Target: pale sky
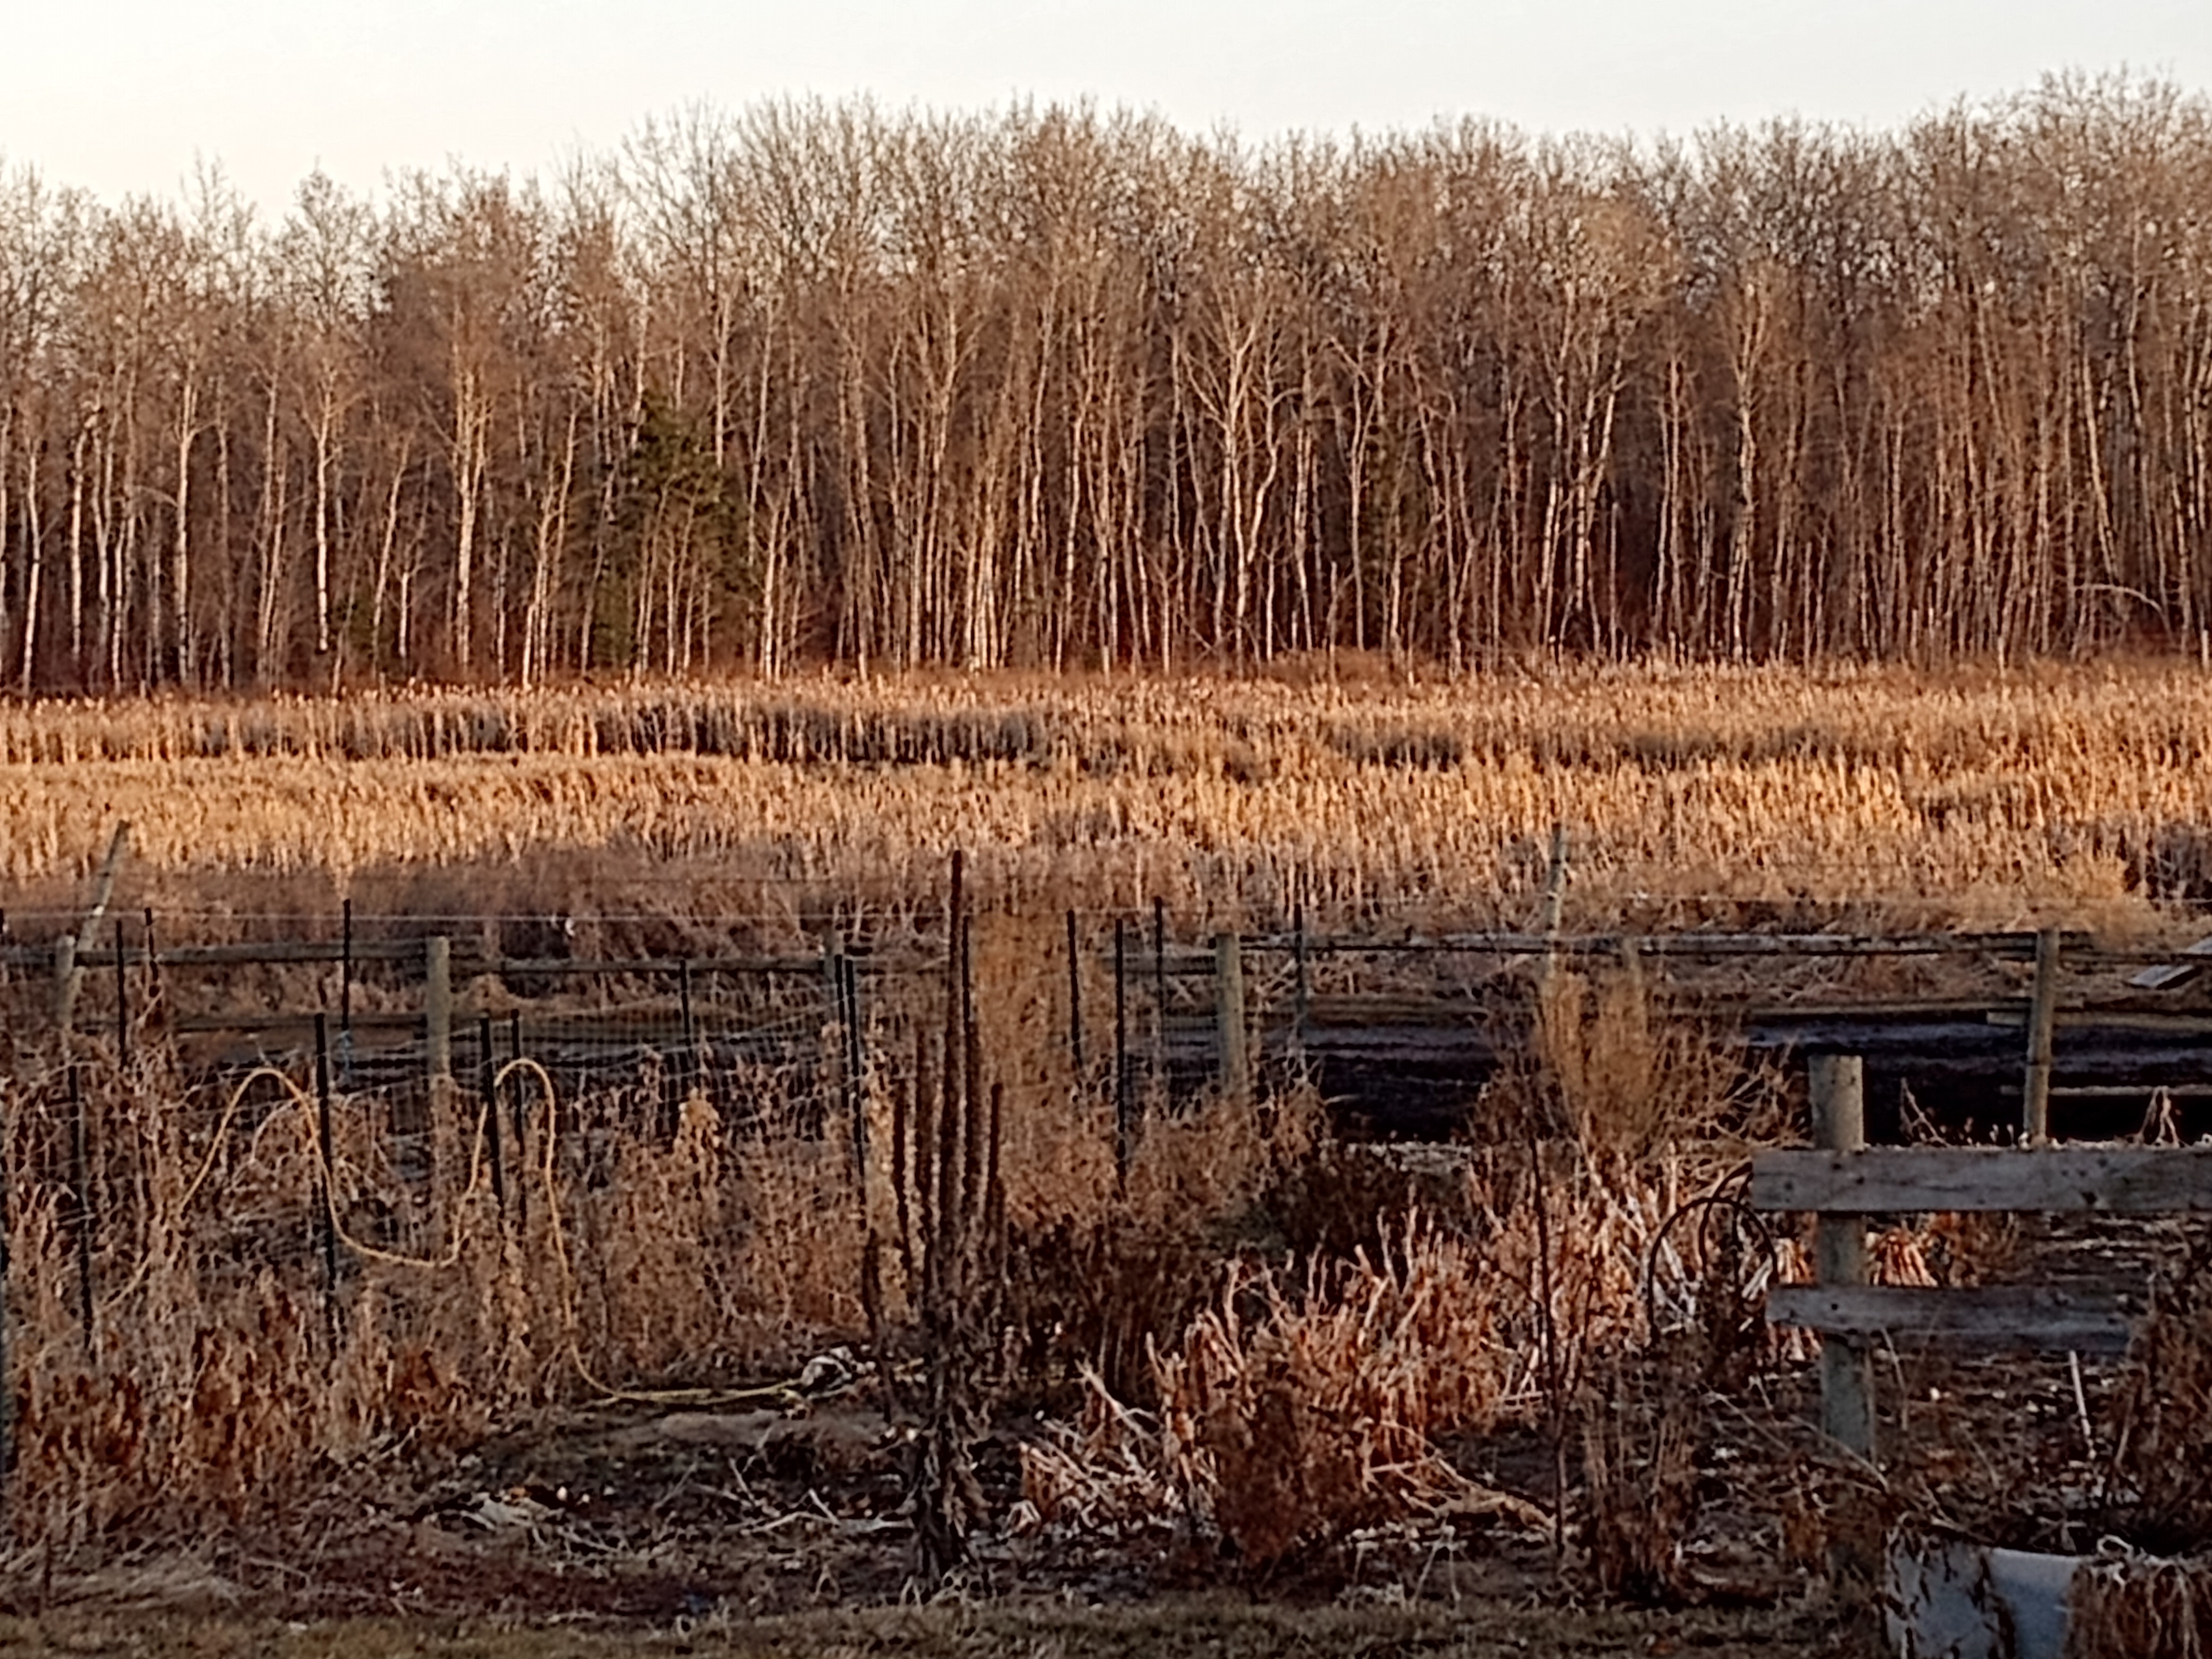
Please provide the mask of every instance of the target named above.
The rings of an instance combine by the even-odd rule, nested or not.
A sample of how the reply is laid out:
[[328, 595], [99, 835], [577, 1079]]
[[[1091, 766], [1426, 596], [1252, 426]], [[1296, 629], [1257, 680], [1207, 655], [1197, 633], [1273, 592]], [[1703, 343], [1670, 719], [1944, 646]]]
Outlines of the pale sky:
[[199, 156], [219, 161], [249, 198], [276, 210], [316, 165], [358, 190], [376, 189], [388, 169], [447, 162], [538, 173], [574, 151], [608, 149], [646, 118], [702, 100], [732, 107], [777, 94], [872, 93], [883, 103], [976, 110], [1019, 96], [1150, 109], [1193, 130], [1230, 125], [1255, 140], [1286, 131], [1420, 127], [1440, 115], [1486, 114], [1533, 130], [1684, 134], [1719, 118], [1749, 123], [1778, 113], [1887, 126], [1936, 105], [2028, 88], [2047, 70], [2134, 69], [2212, 91], [2212, 0], [0, 0], [0, 160], [113, 200], [132, 191], [177, 196]]

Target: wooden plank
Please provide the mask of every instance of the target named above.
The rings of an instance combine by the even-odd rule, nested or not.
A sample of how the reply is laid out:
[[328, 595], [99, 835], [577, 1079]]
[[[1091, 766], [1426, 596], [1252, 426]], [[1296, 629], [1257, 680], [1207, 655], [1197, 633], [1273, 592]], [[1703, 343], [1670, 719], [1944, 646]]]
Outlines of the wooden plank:
[[1860, 1338], [1880, 1336], [1899, 1342], [1930, 1343], [1981, 1351], [2115, 1354], [2125, 1352], [2131, 1333], [2131, 1311], [2118, 1296], [2034, 1286], [1978, 1287], [1958, 1289], [1887, 1286], [1805, 1285], [1777, 1288], [1767, 1294], [1766, 1316], [1771, 1323], [1811, 1328], [1832, 1335]]
[[2025, 1212], [2135, 1214], [2212, 1212], [2212, 1149], [2072, 1145], [2027, 1150], [1878, 1147], [1851, 1152], [1791, 1150], [1756, 1154], [1749, 1202], [1759, 1210], [1850, 1214], [1936, 1212]]
[[[1701, 997], [1696, 1005], [1701, 1012], [1733, 1015], [1748, 1023], [1767, 1024], [1853, 1020], [1933, 1021], [1965, 1018], [1990, 1024], [2017, 1024], [2026, 1020], [2028, 1000], [1990, 997], [1785, 1003], [1724, 995]], [[2008, 1020], [1995, 1018], [2008, 1013]]]
[[[780, 974], [819, 975], [825, 972], [822, 955], [783, 957], [758, 955], [691, 957], [585, 958], [526, 958], [466, 955], [457, 951], [453, 958], [457, 972], [466, 977], [485, 975], [605, 975], [628, 974], [644, 975]], [[866, 961], [865, 949], [848, 943], [842, 954], [857, 962]]]
[[[2059, 1010], [2055, 1023], [2059, 1030], [2077, 1030], [2089, 1029], [2150, 1033], [2182, 1036], [2212, 1036], [2212, 1015], [2117, 1006], [2087, 1006]], [[2023, 1026], [2028, 1016], [2024, 1009], [1999, 1007], [1986, 1016], [1988, 1024], [1998, 1027]]]
[[2194, 977], [2206, 965], [2202, 958], [2212, 957], [2212, 936], [2197, 940], [2179, 954], [2185, 957], [2200, 958], [2196, 961], [2166, 962], [2145, 969], [2131, 976], [2128, 982], [2133, 988], [2148, 990], [2161, 990], [2172, 988]]
[[[1309, 936], [1305, 946], [1310, 954], [1455, 954], [1534, 956], [1553, 950], [1576, 956], [1618, 956], [1625, 939], [1632, 938], [1638, 951], [1645, 956], [1698, 957], [1842, 957], [1991, 955], [2011, 959], [2033, 958], [2036, 937], [2033, 933], [1973, 933], [1916, 935], [1786, 934], [1692, 933], [1660, 935], [1549, 935], [1540, 933], [1485, 932], [1398, 939]], [[1293, 935], [1258, 935], [1243, 940], [1249, 951], [1290, 952], [1297, 947]], [[2090, 943], [2087, 934], [2064, 934], [2069, 949]]]

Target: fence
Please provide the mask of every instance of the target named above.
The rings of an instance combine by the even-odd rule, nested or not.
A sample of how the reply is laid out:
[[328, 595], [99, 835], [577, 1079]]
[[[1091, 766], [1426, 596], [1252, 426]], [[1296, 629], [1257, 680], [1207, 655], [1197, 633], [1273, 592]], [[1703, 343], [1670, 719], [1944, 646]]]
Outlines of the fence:
[[[1432, 1089], [1444, 1111], [1495, 1063], [1494, 1012], [1519, 998], [1527, 963], [1606, 963], [1644, 976], [1681, 1012], [1764, 1046], [1928, 1051], [1954, 1067], [1968, 1051], [1997, 1079], [2007, 1052], [2027, 1117], [2047, 1127], [2051, 1103], [2165, 1084], [2186, 1098], [2196, 1048], [2212, 1042], [2212, 1017], [2175, 1006], [2172, 994], [2208, 961], [2172, 949], [2115, 951], [2057, 933], [1938, 935], [1471, 933], [1425, 939], [1309, 933], [1300, 917], [1284, 933], [1178, 939], [1160, 905], [1146, 916], [1065, 917], [1065, 988], [1053, 1000], [1075, 1075], [1112, 1093], [1123, 1121], [1202, 1088], [1242, 1093], [1297, 1068], [1345, 1100]], [[417, 1091], [491, 1059], [531, 1058], [572, 1089], [654, 1073], [672, 1098], [702, 1080], [726, 1109], [737, 1103], [724, 1081], [780, 1073], [781, 1087], [848, 1103], [869, 1067], [874, 1012], [942, 948], [927, 939], [825, 936], [808, 952], [731, 950], [745, 923], [695, 921], [696, 949], [578, 956], [557, 918], [510, 918], [449, 934], [434, 917], [357, 916], [346, 905], [317, 937], [169, 939], [179, 922], [106, 921], [27, 945], [0, 931], [0, 1000], [18, 1045], [58, 1021], [128, 1066], [137, 1044], [172, 1043], [185, 1071], [210, 1076], [272, 1059], [304, 1069], [320, 1017], [338, 1090]], [[1904, 995], [1852, 996], [1837, 977], [1873, 967], [1923, 976]], [[2067, 986], [2143, 965], [2119, 1000], [2061, 996]], [[2079, 1082], [2057, 1083], [2053, 1045], [2064, 1029], [2078, 1067], [2105, 1055]], [[1401, 1129], [1441, 1121], [1417, 1102], [1399, 1107]]]
[[[106, 897], [41, 939], [0, 930], [0, 1007], [6, 1011], [4, 1126], [22, 1468], [37, 1469], [58, 1514], [90, 1489], [85, 1399], [130, 1417], [100, 1430], [140, 1460], [142, 1498], [180, 1463], [174, 1437], [213, 1413], [280, 1414], [304, 1392], [355, 1416], [319, 1428], [318, 1447], [545, 1397], [580, 1373], [617, 1390], [732, 1381], [799, 1331], [852, 1324], [872, 1200], [871, 1123], [894, 1110], [945, 945], [921, 934], [823, 933], [811, 951], [743, 949], [751, 921], [699, 919], [656, 949], [584, 956], [555, 916], [476, 921], [337, 912], [263, 939], [251, 919], [112, 915]], [[2088, 1019], [2212, 1028], [2170, 999], [2191, 963], [2179, 951], [2106, 951], [2081, 936], [1481, 933], [1421, 939], [1285, 930], [1236, 934], [1190, 929], [1161, 908], [1034, 921], [1002, 984], [985, 988], [991, 1017], [1024, 1042], [1041, 1091], [1080, 1132], [1094, 1116], [1125, 1170], [1151, 1114], [1203, 1091], [1249, 1096], [1293, 1073], [1337, 1085], [1370, 1074], [1400, 1089], [1419, 1066], [1462, 1101], [1494, 1058], [1498, 1009], [1525, 1008], [1531, 965], [1586, 963], [1642, 975], [1718, 1030], [1805, 1031], [1822, 1022], [1966, 1018], [2002, 1050], [2025, 1101], [2069, 1099], [2062, 1070]], [[2099, 1003], [2095, 978], [2148, 963], [2173, 973]], [[240, 1449], [237, 1492], [262, 1477]], [[232, 1394], [210, 1406], [208, 1376], [229, 1376]]]

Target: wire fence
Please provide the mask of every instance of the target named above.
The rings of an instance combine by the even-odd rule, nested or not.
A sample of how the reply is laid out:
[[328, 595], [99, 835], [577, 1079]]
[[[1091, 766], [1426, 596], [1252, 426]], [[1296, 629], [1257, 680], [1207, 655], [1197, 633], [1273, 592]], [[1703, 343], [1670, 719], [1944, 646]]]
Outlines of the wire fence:
[[[97, 913], [0, 941], [0, 1141], [9, 1251], [4, 1396], [15, 1405], [15, 1497], [80, 1518], [126, 1488], [149, 1503], [190, 1470], [204, 1492], [252, 1491], [275, 1465], [248, 1436], [210, 1445], [200, 1424], [252, 1417], [261, 1438], [310, 1462], [384, 1435], [451, 1431], [579, 1382], [606, 1393], [732, 1386], [809, 1332], [861, 1328], [862, 1251], [903, 1191], [884, 1158], [931, 1028], [944, 1029], [947, 943], [910, 930], [767, 940], [752, 917], [698, 918], [652, 949], [608, 951], [557, 915], [471, 921], [345, 908], [321, 917]], [[978, 975], [995, 1065], [1021, 1073], [1022, 1099], [1106, 1149], [1082, 1168], [1110, 1186], [1152, 1116], [1363, 1064], [1401, 1091], [1427, 1069], [1437, 1090], [1463, 1100], [1494, 1054], [1499, 1007], [1527, 1012], [1545, 975], [1577, 968], [1636, 976], [1717, 1007], [1748, 996], [1823, 1007], [1880, 993], [1926, 1003], [1940, 980], [2052, 1029], [2062, 957], [2080, 977], [2187, 959], [2172, 949], [2103, 950], [2086, 936], [1467, 933], [1443, 937], [1309, 932], [1219, 933], [1159, 906], [1011, 919]]]

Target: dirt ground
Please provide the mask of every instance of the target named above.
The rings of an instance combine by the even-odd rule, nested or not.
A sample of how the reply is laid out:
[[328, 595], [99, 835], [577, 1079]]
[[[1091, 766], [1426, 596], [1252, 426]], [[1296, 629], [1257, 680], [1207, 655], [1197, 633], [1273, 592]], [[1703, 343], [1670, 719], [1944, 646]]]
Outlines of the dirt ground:
[[[1034, 1417], [1002, 1416], [980, 1467], [995, 1522], [979, 1536], [969, 1581], [924, 1602], [915, 1584], [898, 1442], [863, 1369], [818, 1395], [623, 1403], [552, 1413], [454, 1456], [392, 1454], [334, 1474], [217, 1541], [174, 1540], [95, 1563], [18, 1557], [0, 1564], [0, 1659], [12, 1654], [298, 1655], [805, 1656], [1018, 1654], [1040, 1659], [1115, 1656], [1402, 1655], [1784, 1655], [1846, 1650], [1819, 1583], [1819, 1514], [1837, 1495], [1819, 1468], [1813, 1365], [1777, 1356], [1698, 1406], [1695, 1516], [1682, 1536], [1677, 1606], [1630, 1608], [1596, 1595], [1585, 1563], [1560, 1567], [1547, 1528], [1480, 1506], [1370, 1529], [1256, 1575], [1173, 1522], [1046, 1526], [1023, 1504], [1018, 1446], [1039, 1431]], [[2082, 1431], [2109, 1431], [2111, 1368], [2087, 1372], [2086, 1425], [2064, 1364], [1888, 1356], [1876, 1376], [1895, 1477], [2001, 1542], [2045, 1544], [2052, 1524], [2033, 1500], [2094, 1480]], [[1469, 1440], [1453, 1458], [1472, 1481], [1547, 1511], [1556, 1469], [1545, 1437], [1527, 1429]], [[2111, 1243], [2094, 1231], [2069, 1245], [2108, 1274]], [[2040, 1240], [2021, 1254], [2045, 1273], [2059, 1240]], [[1636, 1418], [1637, 1375], [1623, 1372], [1614, 1394]]]
[[[1111, 1533], [1024, 1525], [1014, 1446], [1025, 1425], [1005, 1421], [981, 1462], [995, 1510], [1013, 1518], [980, 1540], [971, 1581], [923, 1602], [913, 1582], [895, 1443], [865, 1389], [794, 1407], [617, 1407], [562, 1415], [493, 1441], [410, 1483], [398, 1460], [356, 1470], [263, 1524], [212, 1544], [147, 1550], [90, 1568], [17, 1558], [0, 1575], [0, 1654], [375, 1656], [874, 1655], [1171, 1656], [1347, 1655], [1792, 1654], [1824, 1651], [1836, 1638], [1802, 1575], [1745, 1576], [1764, 1547], [1744, 1536], [1700, 1546], [1707, 1571], [1736, 1587], [1720, 1605], [1664, 1611], [1612, 1607], [1561, 1585], [1547, 1538], [1497, 1516], [1459, 1516], [1356, 1535], [1348, 1544], [1256, 1577], [1165, 1525]], [[1549, 1462], [1532, 1439], [1482, 1448], [1482, 1477], [1529, 1487]]]
[[1025, 1659], [1120, 1659], [1141, 1654], [1170, 1659], [1258, 1659], [1261, 1655], [1432, 1656], [1437, 1659], [1543, 1659], [1547, 1656], [1710, 1656], [1714, 1659], [1841, 1652], [1834, 1631], [1806, 1611], [1658, 1613], [1477, 1600], [1453, 1607], [1348, 1604], [1308, 1608], [1215, 1593], [1180, 1595], [1139, 1607], [1096, 1607], [1064, 1601], [1009, 1600], [739, 1619], [720, 1614], [663, 1625], [592, 1629], [513, 1618], [283, 1620], [226, 1613], [71, 1611], [0, 1620], [0, 1654], [39, 1659], [49, 1655], [137, 1655], [215, 1659], [252, 1655], [279, 1659], [382, 1659], [387, 1656], [451, 1656], [455, 1659], [629, 1659], [633, 1656], [742, 1656], [745, 1659], [859, 1659], [861, 1655], [949, 1659], [1017, 1655]]

